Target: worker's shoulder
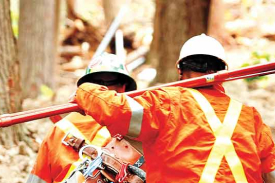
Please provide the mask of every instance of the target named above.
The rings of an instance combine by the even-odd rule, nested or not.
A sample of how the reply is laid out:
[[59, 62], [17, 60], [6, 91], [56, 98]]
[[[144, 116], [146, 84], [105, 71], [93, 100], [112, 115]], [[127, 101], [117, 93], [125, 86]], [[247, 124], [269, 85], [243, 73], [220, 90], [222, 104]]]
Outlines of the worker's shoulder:
[[71, 113], [70, 113], [62, 119], [55, 124], [56, 127], [62, 130], [72, 128], [77, 128], [82, 127], [80, 128], [89, 127], [93, 127], [100, 126], [91, 116], [87, 115], [83, 115], [77, 112], [73, 112]]
[[188, 88], [180, 86], [169, 86], [165, 87], [162, 87], [157, 90], [162, 90], [162, 91], [170, 93], [170, 92], [174, 93], [173, 92], [177, 93], [178, 92], [183, 92], [188, 91]]
[[83, 121], [83, 122], [94, 121], [94, 120], [91, 116], [87, 115], [83, 115], [77, 112], [73, 112], [64, 117], [64, 119], [70, 121], [72, 123], [76, 122], [80, 122]]

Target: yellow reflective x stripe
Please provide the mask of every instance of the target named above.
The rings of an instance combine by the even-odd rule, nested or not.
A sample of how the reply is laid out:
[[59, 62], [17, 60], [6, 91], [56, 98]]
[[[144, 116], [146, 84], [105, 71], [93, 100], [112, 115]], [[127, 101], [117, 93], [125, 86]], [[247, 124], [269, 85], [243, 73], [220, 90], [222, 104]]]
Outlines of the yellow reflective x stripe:
[[109, 131], [108, 131], [106, 126], [103, 127], [99, 130], [94, 138], [91, 143], [93, 145], [101, 147], [106, 144], [106, 140], [111, 137], [110, 136], [110, 135]]
[[90, 145], [90, 142], [76, 127], [68, 120], [64, 118], [65, 119], [63, 119], [56, 123], [56, 126], [59, 128], [66, 134], [70, 132], [70, 133], [79, 138], [81, 138], [85, 139], [86, 143], [89, 143]]
[[[70, 121], [65, 118], [56, 123], [56, 125], [59, 128], [66, 134], [70, 132], [73, 135], [79, 138], [81, 138], [85, 139], [85, 142], [96, 146], [103, 146], [108, 138], [110, 137], [110, 134], [106, 127], [102, 127], [97, 133], [94, 139], [93, 139], [91, 143]], [[75, 169], [82, 161], [83, 160], [79, 159], [73, 163], [70, 167], [67, 173], [61, 182], [69, 178], [70, 175]]]
[[[69, 178], [71, 174], [81, 162], [83, 160], [79, 159], [71, 165], [67, 173], [64, 177], [62, 181], [59, 183], [63, 182]], [[58, 183], [57, 181], [56, 183]]]
[[225, 156], [227, 162], [231, 170], [236, 183], [247, 183], [247, 180], [244, 171], [243, 167], [239, 158], [232, 143], [231, 138], [233, 134], [235, 128], [242, 108], [242, 104], [234, 100], [231, 100], [224, 120], [223, 125], [220, 121], [211, 105], [203, 95], [198, 91], [193, 89], [189, 89], [189, 90], [193, 96], [197, 101], [203, 111], [212, 130], [216, 139], [205, 166], [200, 179], [199, 183], [213, 183], [217, 172], [221, 163], [223, 157]]

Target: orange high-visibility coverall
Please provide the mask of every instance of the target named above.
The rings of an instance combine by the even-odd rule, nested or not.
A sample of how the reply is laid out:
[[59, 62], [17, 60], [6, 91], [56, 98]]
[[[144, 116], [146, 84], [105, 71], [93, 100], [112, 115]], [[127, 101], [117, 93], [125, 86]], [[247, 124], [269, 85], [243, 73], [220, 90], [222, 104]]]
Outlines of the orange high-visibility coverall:
[[[106, 87], [89, 83], [85, 83], [78, 88], [75, 100], [84, 111], [98, 121], [102, 125], [106, 125], [111, 134], [119, 133], [136, 139], [142, 141], [144, 154], [147, 165], [147, 182], [165, 182], [169, 183], [176, 182], [192, 183], [199, 182], [211, 152], [215, 143], [216, 139], [203, 111], [189, 90], [182, 87], [167, 87], [145, 92], [140, 96], [132, 98], [123, 94], [119, 94], [114, 91], [109, 91]], [[234, 131], [229, 142], [233, 144], [233, 149], [241, 163], [241, 168], [244, 172], [247, 181], [243, 182], [256, 183], [263, 182], [261, 175], [275, 170], [275, 149], [270, 130], [262, 121], [260, 116], [255, 108], [243, 105], [240, 111]], [[224, 120], [231, 98], [224, 93], [224, 88], [220, 85], [216, 85], [197, 89], [208, 101], [211, 105], [218, 118], [221, 122]], [[220, 182], [233, 183], [235, 180], [230, 167], [224, 155], [218, 165], [218, 169], [214, 176], [213, 182]], [[217, 148], [222, 151], [224, 148]]]
[[[84, 136], [92, 143], [98, 133], [103, 127], [97, 123], [95, 121], [92, 117], [88, 116], [83, 116], [78, 113], [73, 112], [68, 115], [63, 119], [59, 122], [55, 124], [44, 139], [39, 150], [37, 158], [34, 166], [28, 179], [27, 183], [54, 183], [63, 181], [64, 178], [73, 163], [79, 159], [79, 155], [72, 147], [64, 145], [62, 142], [62, 140], [66, 133], [60, 126], [61, 121], [67, 120], [65, 124], [66, 132], [72, 132], [72, 135], [76, 135], [68, 125], [67, 121], [75, 126], [82, 134]], [[111, 139], [110, 134], [106, 134], [106, 138], [101, 138], [99, 144], [93, 144], [103, 146], [107, 144]]]

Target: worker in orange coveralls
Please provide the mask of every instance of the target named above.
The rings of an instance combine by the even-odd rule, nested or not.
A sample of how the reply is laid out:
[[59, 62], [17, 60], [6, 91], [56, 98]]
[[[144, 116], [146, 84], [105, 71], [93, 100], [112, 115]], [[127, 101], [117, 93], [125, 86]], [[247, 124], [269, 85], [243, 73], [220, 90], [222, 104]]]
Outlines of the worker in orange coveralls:
[[[227, 96], [221, 84], [216, 84], [209, 86], [192, 89], [181, 87], [165, 87], [145, 92], [141, 95], [132, 98], [123, 94], [119, 94], [103, 86], [85, 83], [78, 87], [75, 100], [80, 107], [87, 114], [93, 116], [101, 125], [105, 125], [111, 133], [118, 133], [129, 136], [137, 140], [142, 141], [145, 159], [147, 164], [147, 182], [173, 183], [177, 182], [192, 183], [222, 183], [249, 183], [274, 182], [275, 178], [275, 149], [270, 130], [262, 121], [261, 116], [254, 107], [247, 106]], [[212, 37], [202, 34], [189, 39], [182, 47], [179, 59], [176, 64], [180, 80], [206, 75], [227, 69], [224, 50], [221, 44]]]
[[[27, 181], [29, 183], [50, 183], [63, 182], [67, 180], [80, 162], [78, 153], [73, 150], [73, 148], [68, 146], [64, 140], [67, 135], [73, 135], [83, 137], [84, 140], [90, 144], [97, 146], [105, 146], [111, 139], [110, 134], [106, 127], [100, 125], [89, 115], [84, 116], [76, 112], [72, 112], [60, 121], [56, 123], [47, 135], [40, 147], [36, 161], [32, 171]], [[104, 54], [92, 60], [86, 71], [86, 75], [79, 79], [77, 84], [80, 85], [83, 83], [90, 82], [104, 85], [110, 89], [120, 93], [127, 91], [131, 91], [136, 89], [136, 83], [133, 78], [129, 76], [128, 72], [123, 64], [116, 55], [104, 53]], [[142, 148], [137, 147], [142, 144], [131, 144], [142, 152]]]

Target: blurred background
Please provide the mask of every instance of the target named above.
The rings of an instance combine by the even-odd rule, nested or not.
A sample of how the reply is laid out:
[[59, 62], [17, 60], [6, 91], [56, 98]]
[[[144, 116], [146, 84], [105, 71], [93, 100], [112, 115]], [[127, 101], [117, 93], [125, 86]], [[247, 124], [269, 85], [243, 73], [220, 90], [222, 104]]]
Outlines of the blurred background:
[[[178, 58], [181, 47], [186, 40], [193, 36], [205, 33], [219, 40], [225, 48], [230, 70], [261, 63], [274, 62], [275, 52], [275, 0], [171, 0], [167, 1], [159, 0], [38, 0], [34, 1], [24, 0], [2, 0], [0, 6], [0, 114], [12, 113], [67, 103], [76, 89], [76, 81], [85, 74], [85, 69], [92, 58], [98, 54], [105, 52], [117, 54], [125, 63], [132, 77], [136, 79], [139, 89], [170, 82], [177, 81], [177, 72], [175, 68], [175, 63]], [[17, 183], [26, 182], [28, 174], [33, 166], [39, 146], [48, 130], [53, 124], [49, 118], [45, 118], [18, 125], [0, 129], [0, 182], [7, 183]], [[275, 138], [275, 82], [274, 75], [260, 77], [229, 82], [224, 84], [227, 93], [234, 98], [248, 105], [254, 106], [260, 112], [265, 123], [270, 126]]]

